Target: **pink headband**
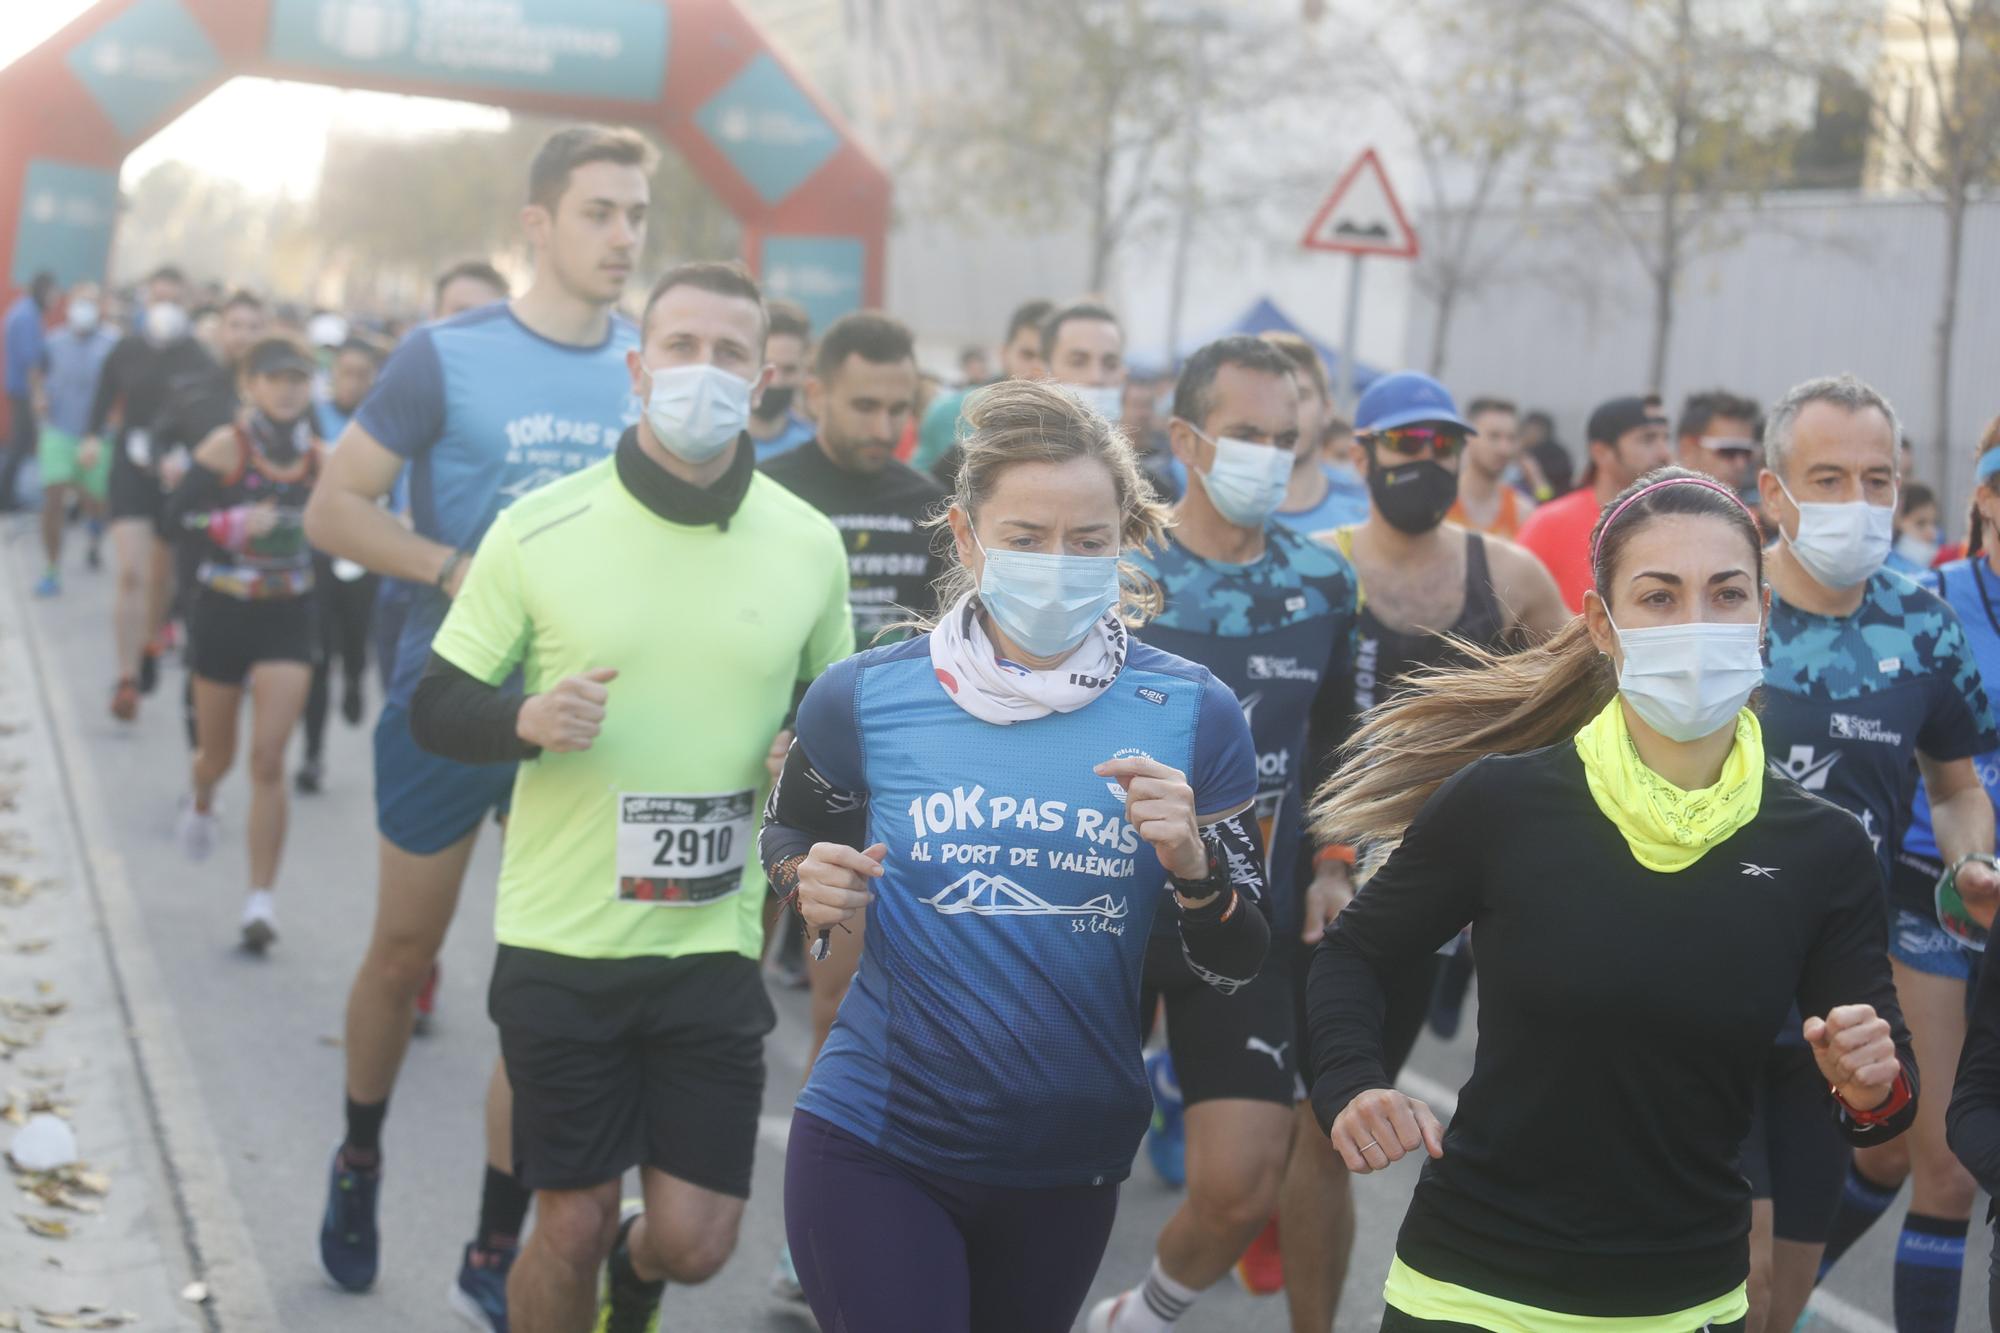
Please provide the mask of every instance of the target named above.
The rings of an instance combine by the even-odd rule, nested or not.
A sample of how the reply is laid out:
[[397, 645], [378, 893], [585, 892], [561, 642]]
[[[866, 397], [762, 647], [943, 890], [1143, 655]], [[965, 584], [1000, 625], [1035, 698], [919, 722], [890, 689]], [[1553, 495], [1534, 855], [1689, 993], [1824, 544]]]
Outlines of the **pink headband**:
[[1670, 478], [1647, 485], [1622, 501], [1599, 528], [1591, 552], [1591, 565], [1594, 570], [1604, 536], [1626, 509], [1648, 494], [1676, 485], [1693, 485], [1707, 489], [1724, 496], [1739, 506], [1755, 527], [1756, 519], [1735, 493], [1718, 482], [1702, 477], [1685, 476]]

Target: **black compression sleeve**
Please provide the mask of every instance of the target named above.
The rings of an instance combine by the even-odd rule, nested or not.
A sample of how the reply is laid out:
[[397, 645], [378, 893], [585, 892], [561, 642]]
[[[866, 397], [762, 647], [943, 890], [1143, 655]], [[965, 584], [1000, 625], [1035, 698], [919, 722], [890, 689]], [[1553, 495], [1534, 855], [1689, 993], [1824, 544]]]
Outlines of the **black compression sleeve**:
[[541, 748], [520, 739], [515, 729], [523, 697], [501, 692], [432, 652], [412, 699], [409, 712], [410, 734], [422, 749], [454, 761], [470, 764], [504, 763], [540, 757]]
[[759, 856], [769, 875], [773, 892], [785, 896], [795, 882], [795, 875], [779, 874], [778, 869], [786, 860], [807, 855], [816, 842], [834, 842], [860, 849], [866, 836], [866, 801], [862, 796], [839, 789], [814, 768], [801, 742], [792, 742], [779, 778], [770, 791], [759, 836]]
[[1179, 923], [1184, 957], [1197, 976], [1227, 996], [1254, 978], [1265, 959], [1270, 943], [1270, 926], [1262, 906], [1264, 850], [1257, 822], [1236, 816], [1201, 830], [1211, 865], [1209, 880], [1196, 884], [1174, 881], [1179, 894], [1195, 899], [1213, 892], [1213, 898], [1199, 907], [1181, 910]]
[[1987, 1193], [2000, 1195], [2000, 965], [1980, 968], [1976, 997], [1946, 1119], [1948, 1145]]

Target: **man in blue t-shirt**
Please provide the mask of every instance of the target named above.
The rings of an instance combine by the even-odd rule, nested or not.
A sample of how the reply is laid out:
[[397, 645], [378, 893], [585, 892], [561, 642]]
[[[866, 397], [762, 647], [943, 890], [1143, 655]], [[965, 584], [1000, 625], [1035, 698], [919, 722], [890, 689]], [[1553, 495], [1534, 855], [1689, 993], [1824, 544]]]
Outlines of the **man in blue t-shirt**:
[[[1145, 964], [1143, 1011], [1150, 1021], [1155, 998], [1164, 999], [1173, 1072], [1185, 1111], [1188, 1198], [1160, 1234], [1156, 1258], [1141, 1287], [1101, 1304], [1089, 1327], [1117, 1332], [1169, 1324], [1230, 1269], [1276, 1208], [1290, 1150], [1300, 1065], [1288, 932], [1313, 939], [1347, 895], [1344, 865], [1337, 884], [1302, 883], [1304, 794], [1345, 723], [1351, 686], [1348, 667], [1357, 607], [1356, 579], [1345, 557], [1276, 520], [1300, 437], [1300, 376], [1284, 350], [1240, 334], [1197, 349], [1181, 370], [1169, 425], [1171, 449], [1190, 477], [1164, 545], [1129, 560], [1159, 586], [1165, 605], [1138, 633], [1145, 642], [1204, 666], [1235, 692], [1258, 754], [1254, 812], [1264, 835], [1274, 943], [1263, 971], [1233, 996], [1219, 995], [1189, 969], [1169, 922], [1156, 921]], [[1158, 1052], [1147, 1063], [1160, 1109], [1151, 1146], [1163, 1174], [1172, 1174], [1171, 1099]]]
[[[381, 1175], [380, 1128], [412, 1027], [414, 1002], [431, 972], [451, 918], [479, 824], [488, 811], [503, 811], [514, 777], [512, 765], [467, 766], [427, 754], [410, 737], [407, 709], [434, 637], [480, 538], [501, 509], [539, 486], [605, 459], [637, 413], [625, 360], [637, 331], [614, 310], [644, 246], [653, 151], [630, 131], [585, 126], [560, 130], [546, 141], [531, 164], [523, 223], [534, 251], [534, 277], [521, 297], [420, 328], [400, 345], [337, 443], [306, 512], [307, 531], [316, 547], [413, 586], [374, 742], [381, 877], [373, 936], [349, 997], [346, 1026], [346, 1134], [333, 1162], [320, 1242], [323, 1266], [336, 1283], [356, 1292], [372, 1285], [380, 1262], [375, 1206]], [[468, 1246], [451, 1300], [461, 1314], [505, 1329], [505, 1281], [530, 1198], [512, 1178], [509, 1133], [491, 1134], [478, 1234]], [[379, 504], [408, 467], [410, 526]], [[495, 1075], [487, 1125], [505, 1126], [510, 1097], [503, 1076]]]
[[[1890, 546], [1897, 491], [1897, 421], [1887, 400], [1852, 376], [1807, 380], [1774, 406], [1765, 429], [1766, 469], [1759, 478], [1760, 499], [1780, 530], [1764, 566], [1771, 592], [1762, 726], [1771, 769], [1856, 815], [1877, 849], [1887, 913], [1891, 864], [1906, 825], [1915, 776], [1920, 772], [1932, 800], [1937, 843], [1946, 861], [1994, 849], [1994, 816], [1972, 758], [2000, 744], [1985, 690], [1956, 613], [1936, 595], [1881, 567]], [[1826, 1254], [1829, 1264], [1895, 1196], [1877, 1183], [1908, 1155], [1921, 1164], [1895, 1267], [1897, 1326], [1907, 1331], [1953, 1328], [1974, 1182], [1952, 1159], [1942, 1133], [1957, 1047], [1936, 1045], [1963, 1026], [1965, 985], [1930, 970], [1937, 920], [1906, 912], [1890, 932], [1891, 967], [1925, 1078], [1917, 1124], [1889, 1151], [1863, 1149], [1850, 1176], [1848, 1149], [1824, 1114], [1824, 1083], [1808, 1048], [1794, 1040], [1779, 1044], [1767, 1067], [1742, 1168], [1753, 1186], [1752, 1270], [1769, 1273], [1767, 1328], [1789, 1329], [1802, 1311]], [[1988, 893], [1998, 886], [1990, 868], [1970, 866], [1967, 889]]]
[[44, 370], [46, 348], [44, 326], [47, 311], [57, 295], [57, 283], [51, 272], [36, 272], [28, 288], [7, 311], [0, 340], [4, 340], [5, 386], [10, 417], [10, 429], [4, 458], [0, 458], [0, 511], [12, 510], [16, 504], [14, 488], [19, 466], [36, 444], [38, 432], [34, 402], [37, 380]]

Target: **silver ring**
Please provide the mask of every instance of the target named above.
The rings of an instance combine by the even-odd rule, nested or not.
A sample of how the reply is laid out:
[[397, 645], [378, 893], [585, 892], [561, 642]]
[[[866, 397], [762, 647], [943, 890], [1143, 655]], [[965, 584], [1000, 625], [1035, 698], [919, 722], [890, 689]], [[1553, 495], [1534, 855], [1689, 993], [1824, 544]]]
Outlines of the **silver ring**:
[[1377, 1140], [1371, 1140], [1357, 1148], [1357, 1152], [1364, 1154], [1369, 1148], [1375, 1148], [1379, 1149], [1379, 1144]]

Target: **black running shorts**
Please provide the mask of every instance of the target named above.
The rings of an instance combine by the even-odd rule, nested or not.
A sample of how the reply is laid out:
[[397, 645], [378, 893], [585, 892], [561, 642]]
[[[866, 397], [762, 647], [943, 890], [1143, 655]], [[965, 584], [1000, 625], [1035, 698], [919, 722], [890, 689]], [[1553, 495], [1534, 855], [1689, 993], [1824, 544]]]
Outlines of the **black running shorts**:
[[189, 659], [196, 677], [224, 685], [241, 685], [256, 663], [284, 661], [310, 665], [316, 657], [315, 613], [310, 596], [247, 600], [201, 588], [195, 594], [189, 618]]
[[738, 954], [704, 954], [678, 958], [584, 959], [501, 945], [489, 991], [489, 1014], [499, 1029], [502, 1055], [513, 1092], [512, 1143], [516, 1177], [530, 1190], [584, 1189], [618, 1179], [632, 1166], [648, 1166], [705, 1189], [738, 1198], [748, 1198], [765, 1074], [762, 1042], [776, 1022], [756, 961]]
[[1194, 973], [1186, 962], [1178, 932], [1157, 932], [1149, 939], [1142, 982], [1142, 1040], [1155, 1022], [1157, 1000], [1165, 1002], [1168, 1044], [1185, 1105], [1220, 1099], [1260, 1100], [1291, 1107], [1299, 1094], [1289, 961], [1282, 940], [1275, 940], [1257, 977], [1231, 995], [1225, 996]]

